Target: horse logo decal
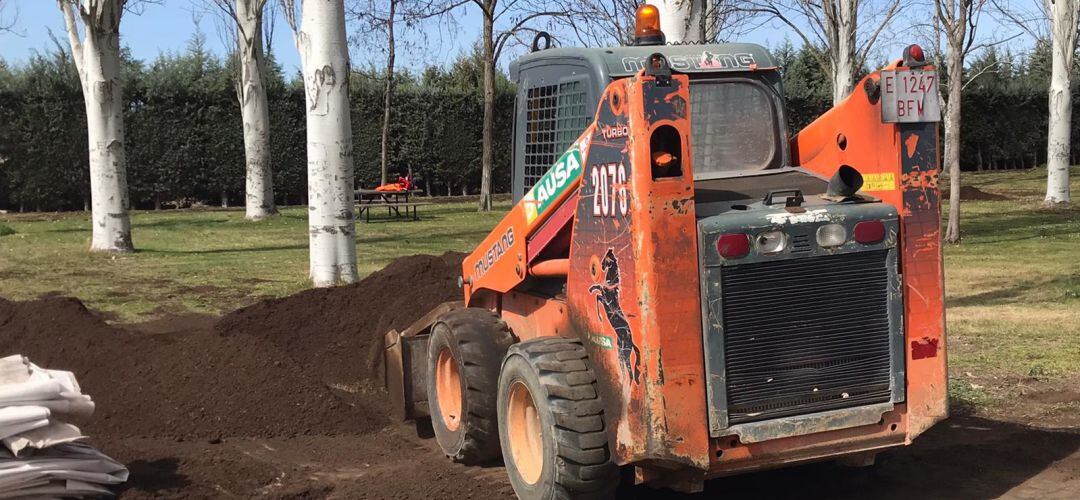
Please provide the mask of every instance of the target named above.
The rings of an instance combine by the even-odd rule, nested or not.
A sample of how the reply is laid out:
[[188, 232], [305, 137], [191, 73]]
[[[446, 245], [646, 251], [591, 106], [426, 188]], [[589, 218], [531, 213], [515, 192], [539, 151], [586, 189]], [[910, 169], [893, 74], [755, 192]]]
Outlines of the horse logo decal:
[[[620, 273], [617, 259], [613, 250], [609, 248], [599, 265], [593, 257], [592, 270], [595, 283], [589, 288], [589, 292], [596, 296], [598, 319], [602, 319], [600, 312], [602, 308], [616, 336], [619, 358], [627, 373], [628, 378], [635, 383], [639, 383], [641, 356], [638, 347], [634, 344], [630, 327], [620, 304], [619, 290], [620, 282]], [[634, 354], [634, 361], [631, 365], [631, 354]]]

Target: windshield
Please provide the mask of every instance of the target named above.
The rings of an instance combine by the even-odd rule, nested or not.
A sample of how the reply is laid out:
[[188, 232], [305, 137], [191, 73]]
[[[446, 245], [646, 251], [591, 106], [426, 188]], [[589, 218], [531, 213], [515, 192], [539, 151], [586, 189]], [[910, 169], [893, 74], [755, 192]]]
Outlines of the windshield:
[[726, 172], [764, 169], [773, 165], [777, 154], [777, 132], [776, 115], [766, 87], [750, 81], [694, 81], [690, 86], [692, 141], [695, 179], [716, 177]]

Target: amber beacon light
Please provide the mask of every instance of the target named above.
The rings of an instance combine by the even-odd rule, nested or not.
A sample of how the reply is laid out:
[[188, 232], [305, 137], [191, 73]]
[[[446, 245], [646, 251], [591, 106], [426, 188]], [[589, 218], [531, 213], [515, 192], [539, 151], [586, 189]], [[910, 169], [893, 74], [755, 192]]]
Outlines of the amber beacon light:
[[661, 45], [665, 43], [665, 38], [660, 28], [659, 10], [654, 5], [644, 4], [637, 8], [635, 16], [635, 45]]

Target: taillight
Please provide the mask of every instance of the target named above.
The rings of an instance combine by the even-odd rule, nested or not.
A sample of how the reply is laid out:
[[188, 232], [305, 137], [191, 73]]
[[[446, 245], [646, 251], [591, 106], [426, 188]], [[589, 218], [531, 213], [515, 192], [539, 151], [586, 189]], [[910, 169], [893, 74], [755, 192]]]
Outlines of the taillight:
[[871, 221], [862, 221], [857, 223], [854, 228], [854, 239], [858, 242], [864, 244], [872, 244], [881, 242], [885, 236], [885, 226], [883, 222], [879, 220], [873, 220]]
[[746, 256], [750, 250], [750, 243], [749, 236], [745, 234], [721, 234], [717, 240], [716, 247], [718, 253], [725, 259], [734, 259]]

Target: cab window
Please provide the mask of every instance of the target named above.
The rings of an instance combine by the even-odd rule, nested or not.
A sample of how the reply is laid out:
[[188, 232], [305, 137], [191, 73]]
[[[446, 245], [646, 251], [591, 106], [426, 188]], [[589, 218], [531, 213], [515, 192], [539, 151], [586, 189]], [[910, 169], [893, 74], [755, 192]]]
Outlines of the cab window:
[[692, 81], [690, 86], [692, 141], [695, 180], [719, 177], [731, 172], [763, 169], [780, 166], [779, 137], [776, 112], [767, 87], [751, 80], [720, 81], [716, 80]]

